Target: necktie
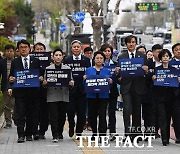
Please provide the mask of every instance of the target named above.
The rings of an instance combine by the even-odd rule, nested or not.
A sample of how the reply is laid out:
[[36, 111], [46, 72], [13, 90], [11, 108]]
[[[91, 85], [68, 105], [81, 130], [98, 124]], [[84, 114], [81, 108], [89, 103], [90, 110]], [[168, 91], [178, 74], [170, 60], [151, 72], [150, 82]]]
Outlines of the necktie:
[[28, 69], [28, 65], [27, 58], [24, 58], [24, 69]]
[[134, 53], [131, 53], [131, 58], [134, 58]]
[[79, 57], [74, 58], [77, 60], [79, 60]]

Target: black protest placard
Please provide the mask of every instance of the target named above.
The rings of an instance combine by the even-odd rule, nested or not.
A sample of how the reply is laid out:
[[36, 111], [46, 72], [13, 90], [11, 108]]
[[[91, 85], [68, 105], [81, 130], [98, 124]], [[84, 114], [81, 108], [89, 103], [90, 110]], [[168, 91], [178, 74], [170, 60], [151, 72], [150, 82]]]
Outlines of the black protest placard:
[[69, 82], [71, 79], [71, 70], [69, 69], [47, 69], [46, 71], [46, 75], [45, 77], [48, 84], [46, 85], [49, 87], [68, 87], [69, 83]]
[[45, 68], [50, 65], [51, 59], [51, 52], [32, 52], [31, 54], [30, 52], [30, 56], [34, 56], [34, 57], [39, 59], [40, 60], [40, 64], [41, 68]]

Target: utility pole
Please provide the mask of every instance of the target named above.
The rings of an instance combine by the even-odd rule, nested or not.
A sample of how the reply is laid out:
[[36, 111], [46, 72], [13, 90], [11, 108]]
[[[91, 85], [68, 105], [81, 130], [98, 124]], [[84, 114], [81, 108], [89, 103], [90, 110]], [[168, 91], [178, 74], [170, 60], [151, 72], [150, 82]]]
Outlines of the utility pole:
[[[82, 0], [80, 0], [80, 12], [82, 12]], [[81, 35], [83, 31], [82, 28], [82, 23], [80, 23], [80, 31]]]
[[108, 40], [106, 40], [107, 36], [106, 37], [107, 33], [108, 26], [107, 23], [107, 0], [103, 0], [103, 13], [104, 19], [103, 17], [103, 22], [104, 26], [103, 24], [103, 29], [104, 43]]

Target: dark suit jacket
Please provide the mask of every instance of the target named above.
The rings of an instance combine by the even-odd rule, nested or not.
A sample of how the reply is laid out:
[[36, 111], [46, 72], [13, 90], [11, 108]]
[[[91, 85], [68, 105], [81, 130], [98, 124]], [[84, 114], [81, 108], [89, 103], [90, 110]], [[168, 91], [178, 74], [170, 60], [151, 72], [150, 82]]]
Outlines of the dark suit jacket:
[[[14, 87], [13, 92], [14, 97], [39, 97], [39, 88], [15, 88]], [[14, 70], [17, 69], [22, 69], [22, 70], [24, 69], [21, 57], [19, 57], [12, 60], [10, 74], [9, 76], [14, 76]], [[32, 56], [30, 56], [30, 67], [28, 68], [33, 69], [39, 69], [40, 71], [40, 63], [39, 59], [36, 58]], [[41, 75], [41, 70], [40, 73]]]
[[7, 59], [6, 58], [1, 60], [0, 61], [0, 77], [2, 75], [1, 86], [1, 90], [3, 93], [6, 89], [7, 90], [8, 83], [7, 76]]
[[[175, 88], [175, 96], [179, 98], [180, 98], [180, 85], [179, 83], [179, 88]], [[177, 60], [174, 58], [173, 57], [171, 61], [172, 61], [172, 62]], [[178, 69], [180, 69], [179, 67]]]
[[[70, 94], [85, 95], [83, 81], [83, 76], [84, 74], [81, 76], [74, 77], [73, 75], [74, 85], [75, 86], [71, 89], [70, 90]], [[80, 67], [84, 67], [86, 68], [90, 67], [90, 59], [82, 55], [81, 54]], [[72, 64], [76, 62], [73, 60], [73, 56], [72, 55], [67, 57], [63, 60], [63, 64], [67, 65], [71, 67], [72, 70], [74, 68], [70, 65], [68, 64]]]
[[[144, 76], [140, 76], [136, 77], [124, 77], [122, 78], [120, 83], [121, 85], [121, 86], [120, 90], [121, 94], [125, 94], [129, 92], [132, 87], [133, 86], [131, 86], [133, 82], [133, 85], [134, 89], [136, 92], [137, 93], [142, 95], [147, 93], [147, 89], [145, 81], [145, 77]], [[144, 64], [147, 65], [147, 62], [146, 55], [143, 54], [143, 53], [136, 51], [135, 59], [136, 58], [144, 58]], [[120, 59], [129, 58], [129, 56], [128, 52], [126, 52], [124, 53], [119, 56], [119, 61]]]

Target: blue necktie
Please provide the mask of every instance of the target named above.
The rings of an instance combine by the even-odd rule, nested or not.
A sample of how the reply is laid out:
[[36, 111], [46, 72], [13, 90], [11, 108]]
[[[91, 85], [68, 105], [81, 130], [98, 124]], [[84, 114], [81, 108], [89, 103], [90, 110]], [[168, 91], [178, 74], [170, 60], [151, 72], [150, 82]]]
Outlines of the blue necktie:
[[28, 69], [28, 65], [27, 58], [24, 58], [24, 69]]

